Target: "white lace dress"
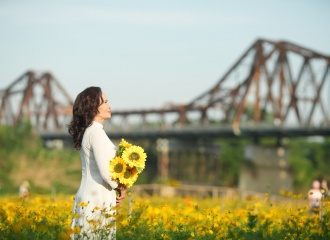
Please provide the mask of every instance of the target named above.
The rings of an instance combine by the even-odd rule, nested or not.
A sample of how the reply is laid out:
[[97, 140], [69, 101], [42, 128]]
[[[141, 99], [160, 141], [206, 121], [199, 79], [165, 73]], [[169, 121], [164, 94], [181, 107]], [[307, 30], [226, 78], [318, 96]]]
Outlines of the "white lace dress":
[[72, 229], [76, 229], [76, 233], [79, 232], [78, 226], [81, 230], [81, 233], [72, 235], [72, 239], [114, 239], [109, 235], [115, 235], [115, 226], [112, 215], [116, 212], [111, 208], [116, 206], [116, 193], [114, 189], [118, 186], [117, 182], [110, 178], [109, 171], [109, 161], [116, 155], [116, 147], [108, 137], [103, 129], [103, 125], [97, 122], [93, 122], [91, 126], [86, 129], [83, 138], [80, 153], [82, 168], [82, 177], [79, 189], [76, 194], [73, 208], [74, 216], [71, 224]]

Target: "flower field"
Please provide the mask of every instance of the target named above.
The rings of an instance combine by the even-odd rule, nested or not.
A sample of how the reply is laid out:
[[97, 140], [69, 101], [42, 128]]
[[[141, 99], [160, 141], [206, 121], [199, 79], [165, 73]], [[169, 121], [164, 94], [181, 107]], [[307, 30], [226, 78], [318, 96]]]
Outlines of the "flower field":
[[[129, 194], [124, 204], [117, 209], [117, 239], [231, 239], [330, 239], [330, 217], [329, 204], [326, 200], [320, 213], [309, 215], [306, 200], [296, 196], [286, 197], [281, 200], [269, 200], [267, 195], [260, 197], [251, 196], [243, 198], [206, 198], [202, 199], [173, 197], [135, 197]], [[56, 199], [46, 196], [32, 196], [28, 199], [22, 200], [15, 196], [1, 196], [0, 201], [0, 239], [68, 239], [71, 232], [70, 227], [71, 215], [73, 196], [57, 196]]]

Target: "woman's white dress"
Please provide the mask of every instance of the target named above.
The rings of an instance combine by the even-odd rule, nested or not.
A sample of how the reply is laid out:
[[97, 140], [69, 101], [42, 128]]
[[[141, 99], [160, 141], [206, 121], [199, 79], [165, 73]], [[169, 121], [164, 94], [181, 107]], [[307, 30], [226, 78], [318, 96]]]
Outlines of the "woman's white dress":
[[72, 230], [75, 226], [81, 228], [81, 235], [74, 235], [80, 239], [82, 236], [87, 239], [100, 239], [95, 232], [99, 229], [103, 229], [103, 235], [105, 229], [113, 234], [115, 234], [114, 218], [112, 216], [115, 212], [112, 208], [116, 206], [116, 193], [114, 189], [118, 186], [117, 182], [111, 179], [109, 172], [109, 162], [116, 154], [116, 147], [108, 137], [103, 129], [103, 125], [94, 121], [91, 126], [86, 129], [82, 141], [80, 152], [82, 167], [82, 177], [80, 185], [75, 197], [73, 211], [75, 214], [71, 224]]

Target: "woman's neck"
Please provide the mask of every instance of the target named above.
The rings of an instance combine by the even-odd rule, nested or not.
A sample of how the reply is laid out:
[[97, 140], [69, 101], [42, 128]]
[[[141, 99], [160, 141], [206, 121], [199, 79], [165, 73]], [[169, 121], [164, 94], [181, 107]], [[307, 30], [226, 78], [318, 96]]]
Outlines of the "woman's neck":
[[99, 123], [103, 125], [104, 121], [104, 119], [98, 118], [96, 117], [92, 120]]

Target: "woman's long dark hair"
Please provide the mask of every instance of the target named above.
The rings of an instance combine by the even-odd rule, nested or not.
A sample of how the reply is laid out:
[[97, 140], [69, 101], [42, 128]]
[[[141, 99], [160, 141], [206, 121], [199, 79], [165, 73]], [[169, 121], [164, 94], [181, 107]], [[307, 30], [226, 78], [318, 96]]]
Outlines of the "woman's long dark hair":
[[73, 105], [73, 118], [68, 126], [68, 130], [69, 134], [73, 136], [73, 146], [75, 150], [80, 150], [83, 136], [86, 129], [88, 127], [92, 124], [94, 118], [98, 112], [98, 108], [102, 102], [102, 91], [100, 87], [90, 87], [85, 89], [85, 90], [78, 94]]

